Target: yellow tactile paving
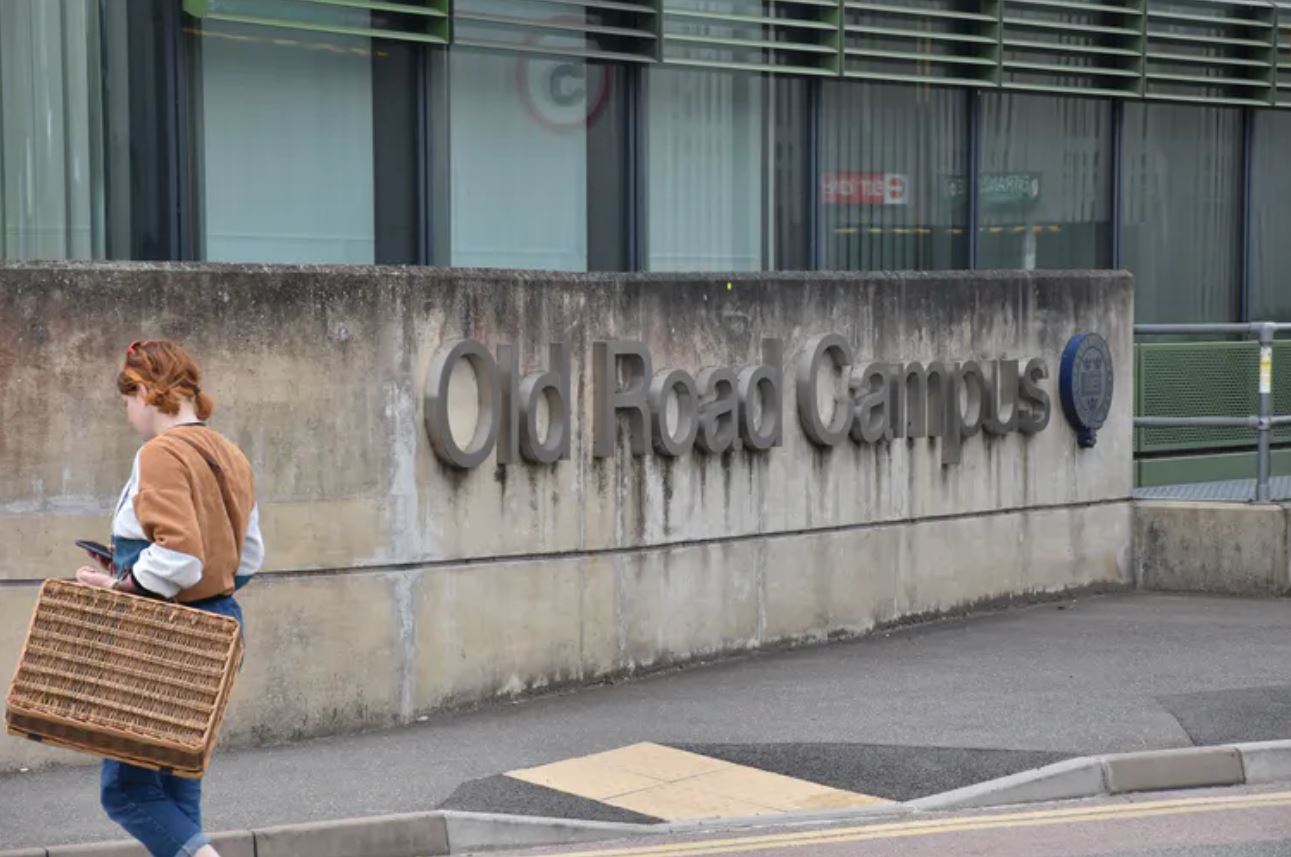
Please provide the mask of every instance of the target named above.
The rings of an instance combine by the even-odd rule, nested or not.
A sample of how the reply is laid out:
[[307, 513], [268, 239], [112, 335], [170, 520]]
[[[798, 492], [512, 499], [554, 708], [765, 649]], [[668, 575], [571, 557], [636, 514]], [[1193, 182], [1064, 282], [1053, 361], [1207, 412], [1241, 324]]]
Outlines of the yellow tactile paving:
[[600, 800], [657, 786], [662, 781], [622, 769], [603, 757], [609, 754], [574, 759], [532, 769], [510, 772], [510, 777], [594, 800]]
[[856, 807], [888, 802], [881, 798], [840, 790], [651, 743], [642, 743], [602, 753], [509, 773], [510, 777], [665, 820], [749, 816], [791, 811]]
[[673, 782], [736, 767], [725, 761], [652, 743], [638, 743], [600, 755], [615, 767], [665, 782]]
[[775, 811], [765, 806], [747, 802], [705, 789], [703, 785], [694, 781], [683, 781], [675, 783], [667, 783], [645, 790], [608, 799], [604, 803], [623, 809], [666, 820], [743, 817], [767, 814]]

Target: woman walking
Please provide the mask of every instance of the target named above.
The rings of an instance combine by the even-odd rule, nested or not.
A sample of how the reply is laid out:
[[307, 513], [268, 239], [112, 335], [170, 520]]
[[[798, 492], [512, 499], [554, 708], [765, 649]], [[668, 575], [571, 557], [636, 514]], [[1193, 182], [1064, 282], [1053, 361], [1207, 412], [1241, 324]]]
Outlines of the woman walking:
[[[213, 401], [201, 389], [201, 374], [191, 355], [176, 343], [159, 340], [132, 342], [117, 380], [129, 424], [147, 440], [136, 457], [113, 519], [112, 563], [101, 569], [82, 567], [76, 577], [83, 583], [147, 597], [177, 600], [181, 604], [242, 620], [241, 609], [232, 594], [259, 570], [264, 555], [250, 465], [240, 449], [204, 423], [213, 412]], [[201, 783], [106, 759], [101, 771], [101, 803], [108, 815], [156, 857], [219, 857], [201, 830]]]

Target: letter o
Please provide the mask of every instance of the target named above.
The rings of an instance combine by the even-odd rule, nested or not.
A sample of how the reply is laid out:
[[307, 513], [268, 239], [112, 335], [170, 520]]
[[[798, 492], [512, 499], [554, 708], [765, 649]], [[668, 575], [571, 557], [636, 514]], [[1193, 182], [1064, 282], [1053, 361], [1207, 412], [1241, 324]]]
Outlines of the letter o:
[[[988, 414], [988, 397], [990, 393], [985, 375], [978, 362], [970, 360], [962, 363], [958, 371], [959, 379], [965, 394], [968, 412], [960, 411], [961, 437], [973, 437], [979, 433]], [[957, 396], [953, 406], [959, 409], [960, 403]], [[972, 420], [968, 420], [971, 414]]]
[[[697, 435], [699, 419], [699, 394], [694, 380], [684, 369], [657, 373], [652, 380], [650, 387], [651, 414], [653, 425], [652, 435], [655, 448], [659, 454], [670, 457], [677, 457], [690, 451]], [[677, 395], [678, 409], [677, 427], [673, 434], [668, 431], [667, 407], [669, 399], [675, 390]]]
[[[454, 467], [466, 470], [473, 469], [485, 461], [495, 445], [500, 424], [501, 392], [495, 360], [481, 344], [473, 340], [461, 339], [445, 343], [433, 356], [424, 394], [425, 424], [432, 447], [441, 460]], [[472, 439], [465, 448], [459, 446], [451, 431], [448, 397], [453, 371], [461, 360], [466, 360], [474, 371], [478, 402], [478, 415]]]

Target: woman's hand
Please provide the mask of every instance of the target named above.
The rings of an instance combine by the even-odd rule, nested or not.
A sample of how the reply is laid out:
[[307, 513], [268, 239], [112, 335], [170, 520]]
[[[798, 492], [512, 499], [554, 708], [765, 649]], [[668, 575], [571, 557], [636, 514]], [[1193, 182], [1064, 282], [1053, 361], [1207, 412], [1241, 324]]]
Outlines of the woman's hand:
[[76, 574], [77, 581], [85, 585], [99, 588], [110, 589], [114, 586], [115, 579], [110, 575], [94, 568], [88, 566], [84, 566], [79, 569]]

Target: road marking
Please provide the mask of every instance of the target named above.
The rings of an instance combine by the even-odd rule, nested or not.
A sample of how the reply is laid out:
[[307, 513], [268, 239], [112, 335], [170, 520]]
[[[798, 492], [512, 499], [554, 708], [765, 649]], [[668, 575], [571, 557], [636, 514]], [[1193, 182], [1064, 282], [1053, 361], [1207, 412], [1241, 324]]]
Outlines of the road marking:
[[652, 743], [641, 743], [618, 749], [534, 768], [509, 772], [506, 776], [660, 819], [675, 820], [756, 816], [796, 811], [866, 807], [889, 803], [882, 798], [833, 788]]
[[1262, 795], [1185, 799], [1025, 812], [878, 824], [848, 828], [726, 839], [703, 842], [674, 843], [652, 846], [566, 853], [561, 857], [684, 857], [838, 844], [853, 842], [1013, 828], [1027, 828], [1101, 821], [1126, 820], [1198, 813], [1291, 806], [1291, 791]]

